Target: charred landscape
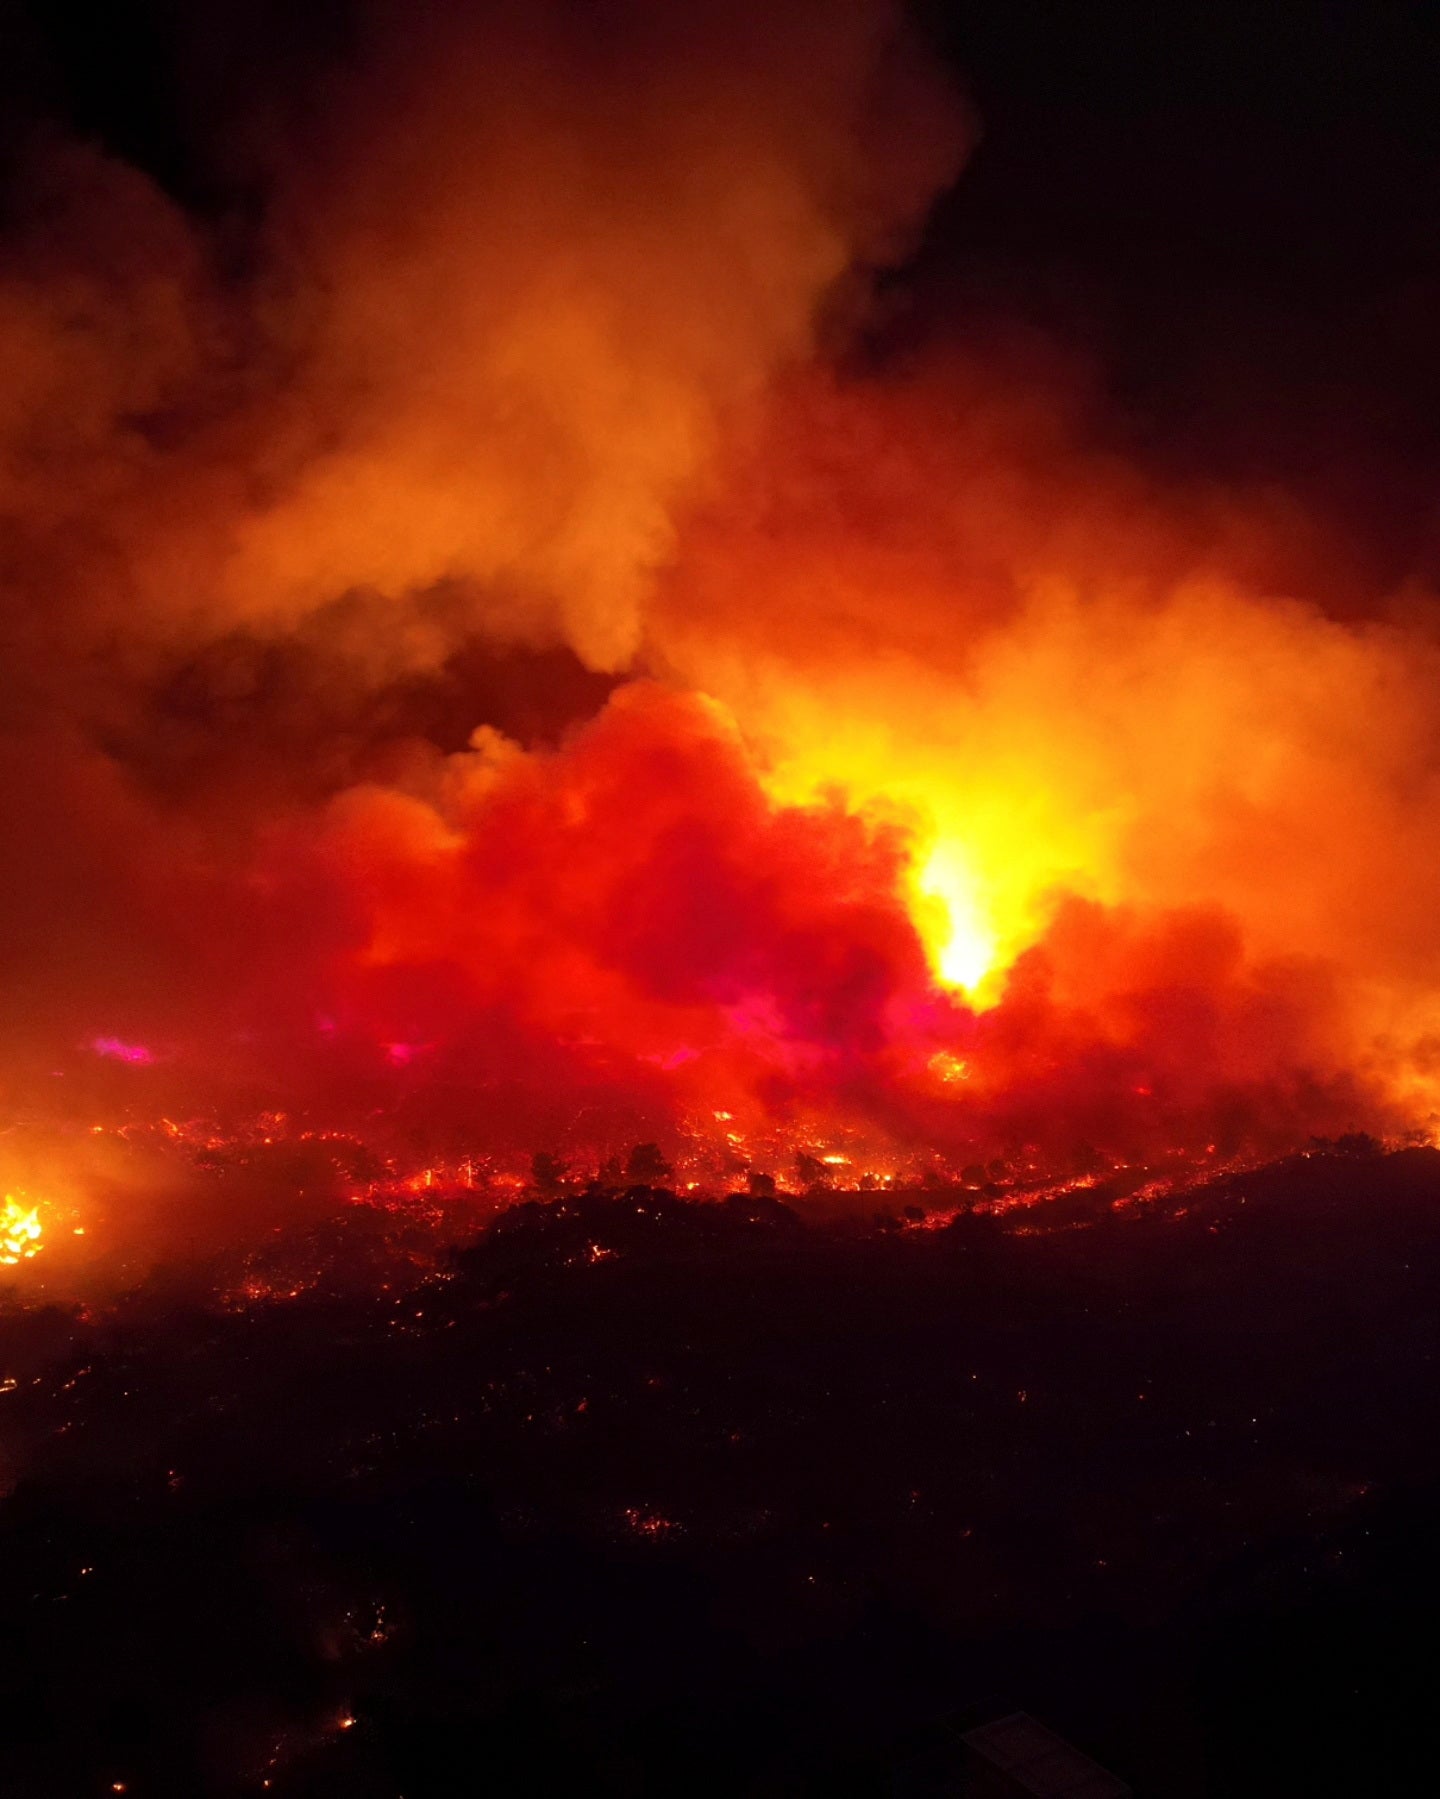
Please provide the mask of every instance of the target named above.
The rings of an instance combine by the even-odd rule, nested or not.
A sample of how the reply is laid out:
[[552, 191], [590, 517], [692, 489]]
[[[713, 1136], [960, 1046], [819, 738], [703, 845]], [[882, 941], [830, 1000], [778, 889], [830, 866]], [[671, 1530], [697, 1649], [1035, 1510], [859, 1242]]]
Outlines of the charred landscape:
[[1154, 1795], [1365, 1792], [1424, 1782], [1434, 1661], [1435, 1349], [1440, 1312], [1440, 1155], [1341, 1144], [1154, 1200], [1118, 1204], [1103, 1179], [1063, 1200], [1004, 1212], [975, 1192], [895, 1195], [895, 1210], [817, 1221], [772, 1198], [690, 1202], [645, 1186], [524, 1200], [473, 1241], [403, 1280], [354, 1216], [271, 1250], [272, 1268], [324, 1270], [300, 1298], [238, 1295], [221, 1308], [142, 1289], [101, 1317], [44, 1309], [6, 1318], [5, 1442], [24, 1467], [0, 1518], [7, 1728], [0, 1764], [7, 1793], [421, 1794], [488, 1793], [925, 1795], [961, 1791], [956, 1731], [1024, 1705]]

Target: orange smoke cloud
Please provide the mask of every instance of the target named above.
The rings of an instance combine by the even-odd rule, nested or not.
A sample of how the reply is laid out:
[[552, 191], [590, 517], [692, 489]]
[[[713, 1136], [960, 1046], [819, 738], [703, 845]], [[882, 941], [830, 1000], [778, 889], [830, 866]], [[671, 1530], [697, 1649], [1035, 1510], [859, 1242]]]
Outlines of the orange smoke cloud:
[[[993, 357], [986, 366], [947, 357], [885, 379], [800, 389], [739, 456], [735, 488], [701, 520], [650, 627], [656, 656], [680, 679], [700, 680], [734, 707], [768, 757], [767, 789], [788, 802], [839, 789], [852, 805], [906, 818], [915, 840], [910, 909], [938, 968], [987, 1006], [1003, 999], [1017, 961], [1036, 945], [1052, 956], [1072, 900], [1158, 920], [1200, 905], [1229, 920], [1247, 968], [1309, 970], [1322, 987], [1339, 984], [1310, 1043], [1308, 1065], [1372, 1077], [1428, 1110], [1436, 950], [1426, 922], [1436, 889], [1436, 646], [1428, 631], [1377, 596], [1368, 619], [1337, 621], [1293, 584], [1325, 562], [1326, 531], [1269, 495], [1169, 487], [1097, 448], [1074, 383]], [[1127, 976], [1106, 962], [1119, 995]]]
[[[672, 553], [675, 509], [703, 482], [722, 433], [782, 368], [805, 360], [857, 272], [902, 244], [936, 189], [958, 168], [965, 135], [960, 113], [883, 1], [787, 7], [782, 17], [730, 0], [684, 9], [625, 0], [578, 15], [566, 6], [374, 7], [362, 19], [352, 63], [246, 132], [271, 192], [240, 277], [221, 275], [218, 246], [136, 173], [80, 148], [38, 153], [15, 278], [0, 293], [14, 369], [0, 416], [0, 498], [26, 535], [29, 565], [98, 630], [205, 641], [226, 624], [288, 629], [360, 589], [383, 597], [392, 616], [371, 633], [375, 669], [433, 663], [467, 630], [495, 639], [569, 643], [594, 667], [621, 668], [634, 656], [648, 581]], [[449, 582], [465, 589], [443, 628], [414, 599]]]
[[39, 151], [0, 307], [15, 370], [0, 409], [0, 497], [9, 595], [0, 839], [9, 848], [0, 1057], [14, 1106], [81, 1112], [282, 1104], [334, 1117], [442, 1119], [496, 1145], [609, 1144], [720, 1122], [737, 1171], [767, 1131], [809, 1142], [849, 1130], [901, 1156], [1276, 1146], [1322, 1131], [1426, 1127], [1437, 1036], [1435, 644], [1381, 594], [1332, 617], [1333, 536], [1284, 497], [1163, 480], [1111, 447], [1097, 382], [1020, 338], [841, 361], [874, 267], [901, 252], [964, 150], [963, 114], [885, 5], [667, 8], [636, 4], [374, 13], [349, 68], [251, 127], [247, 153], [268, 200], [238, 254], [135, 173], [82, 149]]
[[1218, 903], [1106, 905], [1049, 894], [1046, 923], [996, 978], [994, 1001], [978, 1010], [938, 980], [910, 883], [924, 842], [919, 825], [837, 794], [800, 804], [779, 802], [730, 715], [710, 701], [636, 683], [560, 752], [530, 756], [495, 740], [453, 760], [428, 798], [358, 790], [337, 803], [320, 857], [363, 918], [363, 950], [343, 961], [331, 1007], [357, 1041], [411, 1047], [432, 1073], [468, 1066], [482, 1085], [544, 1044], [571, 1063], [550, 1128], [568, 1128], [564, 1106], [596, 1105], [595, 1084], [652, 1085], [659, 1070], [670, 1109], [694, 1116], [717, 1104], [751, 1130], [778, 1118], [810, 1136], [850, 1124], [893, 1144], [995, 1154], [1039, 1143], [1055, 1153], [1088, 1139], [1134, 1150], [1172, 1149], [1221, 1135], [1229, 1146], [1287, 1143], [1311, 1128], [1387, 1116], [1387, 1100], [1361, 1061], [1336, 1061], [1348, 1022], [1331, 970], [1316, 957], [1264, 954]]

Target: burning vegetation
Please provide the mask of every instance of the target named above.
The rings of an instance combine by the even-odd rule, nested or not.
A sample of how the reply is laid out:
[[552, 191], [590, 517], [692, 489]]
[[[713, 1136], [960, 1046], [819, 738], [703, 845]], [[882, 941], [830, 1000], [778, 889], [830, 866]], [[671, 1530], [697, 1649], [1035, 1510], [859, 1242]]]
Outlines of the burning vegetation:
[[95, 147], [35, 133], [15, 174], [1, 309], [12, 372], [0, 424], [7, 595], [0, 829], [9, 845], [0, 1048], [11, 1116], [26, 1132], [149, 1131], [202, 1115], [233, 1139], [270, 1111], [312, 1143], [333, 1132], [414, 1166], [525, 1161], [535, 1149], [589, 1170], [650, 1139], [698, 1190], [778, 1176], [802, 1153], [881, 1181], [923, 1168], [1136, 1163], [1283, 1152], [1318, 1134], [1428, 1132], [1435, 1039], [1436, 645], [1415, 588], [1336, 592], [1334, 532], [1296, 500], [1159, 473], [1121, 452], [1096, 380], [1022, 334], [958, 341], [936, 324], [885, 325], [864, 299], [963, 164], [973, 124], [903, 19], [886, 5], [671, 9], [635, 0], [580, 26], [563, 7], [364, 10], [340, 75], [287, 66], [262, 118], [230, 93], [195, 156], [251, 195], [246, 216], [190, 207]]
[[6, 1194], [0, 1212], [0, 1266], [12, 1266], [39, 1253], [43, 1228], [40, 1222], [38, 1206], [30, 1205], [10, 1194]]
[[[1122, 378], [1026, 318], [949, 307], [930, 220], [964, 191], [981, 126], [930, 39], [944, 10], [880, 1], [345, 1], [255, 52], [250, 7], [162, 8], [187, 96], [172, 158], [55, 121], [38, 82], [0, 138], [0, 1195], [0, 1693], [0, 1789], [31, 1799], [99, 1793], [449, 1798], [454, 1767], [482, 1765], [495, 1791], [660, 1795], [942, 1791], [955, 1693], [1031, 1709], [1185, 1799], [1185, 1730], [1204, 1736], [1230, 1799], [1262, 1652], [1305, 1654], [1265, 1608], [1323, 1571], [1315, 1629], [1402, 1634], [1370, 1531], [1419, 1555], [1414, 1516], [1440, 1481], [1429, 1432], [1440, 1126], [1440, 561], [1382, 505], [1357, 525], [1279, 463], [1188, 460], [1126, 407]], [[1195, 1671], [1197, 1641], [1249, 1675]]]

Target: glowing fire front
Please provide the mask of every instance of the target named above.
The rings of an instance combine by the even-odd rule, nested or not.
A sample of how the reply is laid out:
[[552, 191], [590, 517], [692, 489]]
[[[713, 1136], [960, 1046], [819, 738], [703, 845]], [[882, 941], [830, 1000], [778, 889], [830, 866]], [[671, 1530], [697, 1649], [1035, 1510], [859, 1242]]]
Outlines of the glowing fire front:
[[12, 1266], [36, 1256], [42, 1248], [43, 1228], [40, 1219], [38, 1206], [27, 1204], [24, 1198], [7, 1193], [0, 1208], [0, 1266]]
[[[860, 1175], [1023, 1162], [1292, 1148], [1316, 1135], [1432, 1129], [1436, 1119], [1440, 908], [1440, 649], [1427, 606], [1316, 582], [1337, 560], [1330, 523], [1287, 501], [1147, 467], [1063, 352], [953, 336], [950, 309], [832, 359], [859, 280], [919, 227], [964, 160], [968, 122], [920, 43], [892, 44], [889, 6], [680, 9], [625, 0], [599, 81], [574, 7], [397, 9], [351, 77], [316, 97], [314, 126], [255, 215], [285, 223], [251, 244], [256, 278], [230, 291], [228, 254], [138, 171], [66, 155], [52, 171], [65, 254], [35, 245], [0, 298], [17, 369], [0, 421], [0, 463], [21, 529], [5, 565], [20, 690], [45, 696], [0, 741], [1, 942], [12, 999], [0, 1046], [14, 1120], [225, 1119], [208, 1148], [236, 1217], [265, 1183], [233, 1146], [237, 1118], [266, 1108], [357, 1137], [354, 1186], [380, 1185], [389, 1140], [417, 1143], [415, 1166], [546, 1153], [598, 1169], [636, 1140], [660, 1139], [689, 1184], [738, 1185], [843, 1151]], [[49, 1211], [7, 1200], [3, 1261], [72, 1255], [64, 1183], [38, 1164]], [[313, 1137], [293, 1148], [295, 1192], [330, 1178]], [[689, 1165], [686, 1120], [720, 1123]]]

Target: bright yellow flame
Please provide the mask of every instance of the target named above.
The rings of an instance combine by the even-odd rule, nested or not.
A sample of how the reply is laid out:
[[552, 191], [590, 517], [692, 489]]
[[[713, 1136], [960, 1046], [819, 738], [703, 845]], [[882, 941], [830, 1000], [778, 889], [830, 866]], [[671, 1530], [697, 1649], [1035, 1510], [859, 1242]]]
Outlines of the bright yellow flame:
[[907, 899], [937, 981], [963, 992], [968, 1005], [982, 1009], [999, 1003], [1010, 966], [1042, 936], [1059, 892], [1106, 900], [1116, 897], [1114, 840], [1122, 820], [1085, 744], [1058, 735], [1046, 715], [1047, 685], [1030, 663], [1014, 674], [999, 703], [977, 693], [961, 704], [933, 671], [884, 663], [846, 674], [831, 669], [811, 685], [776, 676], [743, 692], [744, 715], [761, 717], [765, 786], [777, 804], [805, 804], [833, 798], [903, 830], [913, 847]]
[[0, 1208], [0, 1266], [9, 1266], [38, 1255], [41, 1247], [42, 1228], [36, 1206], [27, 1206], [13, 1195], [7, 1193]]
[[938, 844], [917, 876], [918, 894], [939, 904], [928, 908], [919, 925], [934, 966], [943, 982], [972, 993], [995, 967], [998, 947], [994, 931], [987, 923], [974, 877], [958, 847], [949, 843]]

